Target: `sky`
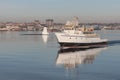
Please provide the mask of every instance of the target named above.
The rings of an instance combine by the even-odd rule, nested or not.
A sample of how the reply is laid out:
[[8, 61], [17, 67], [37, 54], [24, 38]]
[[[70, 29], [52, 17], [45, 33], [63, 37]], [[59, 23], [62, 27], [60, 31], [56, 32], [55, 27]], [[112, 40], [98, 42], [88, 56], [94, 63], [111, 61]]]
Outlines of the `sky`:
[[79, 17], [79, 22], [120, 22], [120, 0], [0, 0], [0, 21], [31, 21], [37, 19], [43, 21], [48, 18], [50, 18], [54, 19], [55, 22], [65, 22], [67, 20], [71, 19], [75, 16]]

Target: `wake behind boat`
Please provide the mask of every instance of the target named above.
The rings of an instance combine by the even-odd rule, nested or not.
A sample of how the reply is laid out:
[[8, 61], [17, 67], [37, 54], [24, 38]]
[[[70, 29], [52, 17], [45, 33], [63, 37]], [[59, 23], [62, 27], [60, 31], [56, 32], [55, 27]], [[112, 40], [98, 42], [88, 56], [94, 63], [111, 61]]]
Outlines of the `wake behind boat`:
[[94, 34], [94, 29], [92, 28], [82, 27], [78, 27], [78, 18], [75, 18], [75, 20], [70, 22], [71, 21], [67, 21], [66, 25], [64, 26], [64, 30], [62, 32], [56, 33], [55, 34], [57, 38], [58, 42], [59, 43], [61, 48], [76, 48], [74, 47], [79, 48], [91, 48], [102, 47], [106, 46], [107, 42], [107, 39], [101, 39], [100, 36], [95, 33]]

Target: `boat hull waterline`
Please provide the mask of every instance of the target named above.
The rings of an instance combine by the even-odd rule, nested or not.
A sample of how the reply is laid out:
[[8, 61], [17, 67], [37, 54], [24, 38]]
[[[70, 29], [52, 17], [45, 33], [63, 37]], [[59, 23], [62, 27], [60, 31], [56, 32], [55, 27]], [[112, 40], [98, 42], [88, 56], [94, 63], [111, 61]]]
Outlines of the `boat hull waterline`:
[[62, 32], [56, 33], [55, 34], [57, 38], [58, 42], [59, 43], [61, 48], [94, 48], [103, 47], [107, 44], [108, 40], [106, 39], [99, 38], [101, 37], [99, 35], [95, 33], [93, 28], [82, 26], [84, 27], [80, 27], [78, 23], [78, 18], [76, 17], [74, 21], [70, 21], [65, 24], [64, 29]]
[[93, 48], [106, 47], [107, 46], [107, 42], [103, 42], [95, 43], [65, 43], [61, 42], [63, 43], [59, 42], [58, 43], [60, 44], [60, 48]]
[[93, 48], [106, 47], [108, 43], [107, 39], [102, 39], [99, 37], [89, 37], [83, 36], [73, 35], [75, 36], [71, 35], [70, 36], [63, 34], [65, 33], [55, 33], [56, 36], [59, 44], [60, 44], [60, 48]]

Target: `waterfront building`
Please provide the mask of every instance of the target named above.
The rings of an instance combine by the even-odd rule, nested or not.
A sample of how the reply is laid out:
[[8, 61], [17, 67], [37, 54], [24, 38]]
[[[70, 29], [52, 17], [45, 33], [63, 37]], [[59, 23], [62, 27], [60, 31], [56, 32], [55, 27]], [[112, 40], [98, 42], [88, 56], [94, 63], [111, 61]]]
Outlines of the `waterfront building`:
[[19, 25], [14, 23], [15, 24], [6, 24], [6, 30], [11, 31], [20, 31], [21, 29]]
[[54, 25], [54, 20], [52, 19], [47, 19], [46, 22], [46, 26], [49, 27], [53, 27]]

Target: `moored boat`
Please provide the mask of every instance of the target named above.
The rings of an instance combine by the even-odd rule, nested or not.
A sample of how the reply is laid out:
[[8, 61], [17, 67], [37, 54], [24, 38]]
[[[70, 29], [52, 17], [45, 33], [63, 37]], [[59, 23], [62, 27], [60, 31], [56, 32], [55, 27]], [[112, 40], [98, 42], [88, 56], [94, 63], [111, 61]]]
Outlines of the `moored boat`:
[[48, 35], [49, 34], [47, 30], [47, 27], [44, 27], [42, 33], [42, 35]]

